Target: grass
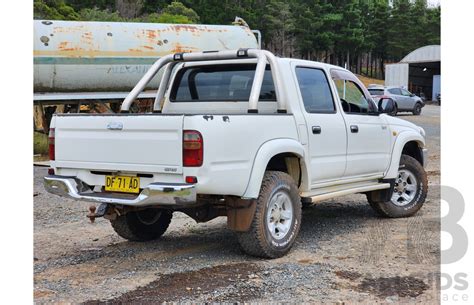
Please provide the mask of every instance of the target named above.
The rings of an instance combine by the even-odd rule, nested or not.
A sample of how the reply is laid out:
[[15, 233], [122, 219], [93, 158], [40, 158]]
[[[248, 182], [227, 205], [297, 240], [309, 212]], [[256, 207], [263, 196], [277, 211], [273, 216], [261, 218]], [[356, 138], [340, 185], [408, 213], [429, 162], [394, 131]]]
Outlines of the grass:
[[37, 155], [48, 155], [48, 139], [47, 135], [44, 134], [39, 132], [34, 132], [34, 154]]
[[366, 77], [361, 75], [357, 75], [357, 76], [362, 83], [363, 83], [367, 88], [369, 84], [375, 84], [384, 85], [384, 80], [377, 79]]

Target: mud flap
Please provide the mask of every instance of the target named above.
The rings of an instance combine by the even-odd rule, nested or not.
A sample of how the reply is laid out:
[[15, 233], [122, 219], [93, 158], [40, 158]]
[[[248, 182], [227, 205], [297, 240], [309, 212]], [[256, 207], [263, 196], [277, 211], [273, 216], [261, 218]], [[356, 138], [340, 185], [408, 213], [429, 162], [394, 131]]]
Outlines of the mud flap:
[[257, 201], [255, 199], [251, 200], [236, 199], [228, 204], [227, 209], [227, 224], [228, 228], [234, 231], [240, 232], [244, 232], [248, 231], [250, 227], [255, 214]]
[[395, 179], [381, 179], [380, 182], [383, 183], [390, 183], [390, 187], [386, 189], [368, 192], [368, 196], [370, 196], [370, 200], [374, 202], [386, 202], [390, 201], [393, 193], [395, 183]]

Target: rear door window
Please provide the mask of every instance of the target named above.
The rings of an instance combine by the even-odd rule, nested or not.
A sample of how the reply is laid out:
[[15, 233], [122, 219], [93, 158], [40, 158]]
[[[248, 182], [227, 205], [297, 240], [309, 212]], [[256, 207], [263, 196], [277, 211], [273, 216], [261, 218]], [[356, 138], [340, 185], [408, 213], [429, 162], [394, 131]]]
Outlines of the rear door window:
[[[170, 96], [171, 102], [223, 102], [248, 101], [249, 99], [255, 73], [256, 64], [226, 64], [228, 65], [199, 66], [186, 67], [180, 70], [176, 76]], [[267, 65], [265, 72], [259, 99], [261, 101], [276, 101], [276, 94], [270, 69]]]
[[330, 89], [328, 80], [324, 72], [320, 69], [303, 67], [296, 67], [296, 74], [299, 86], [305, 109], [309, 113], [331, 113], [335, 112], [335, 107], [333, 97]]

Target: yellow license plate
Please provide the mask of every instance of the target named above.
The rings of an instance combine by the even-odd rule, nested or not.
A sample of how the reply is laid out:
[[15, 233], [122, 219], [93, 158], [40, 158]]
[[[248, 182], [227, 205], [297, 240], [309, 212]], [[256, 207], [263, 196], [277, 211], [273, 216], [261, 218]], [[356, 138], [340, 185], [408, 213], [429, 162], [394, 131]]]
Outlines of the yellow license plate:
[[105, 190], [108, 191], [116, 192], [135, 193], [139, 193], [139, 189], [140, 185], [138, 177], [126, 176], [106, 176], [105, 179]]

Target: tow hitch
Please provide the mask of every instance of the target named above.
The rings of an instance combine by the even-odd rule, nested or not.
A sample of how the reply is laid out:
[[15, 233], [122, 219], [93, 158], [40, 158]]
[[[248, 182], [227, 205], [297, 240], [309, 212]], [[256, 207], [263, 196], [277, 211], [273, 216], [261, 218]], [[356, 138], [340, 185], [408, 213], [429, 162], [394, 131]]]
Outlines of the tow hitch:
[[95, 205], [91, 205], [89, 208], [89, 212], [87, 215], [87, 216], [90, 220], [92, 224], [93, 223], [95, 222], [95, 218], [102, 217], [108, 212], [109, 205], [106, 203], [102, 203], [97, 209]]

